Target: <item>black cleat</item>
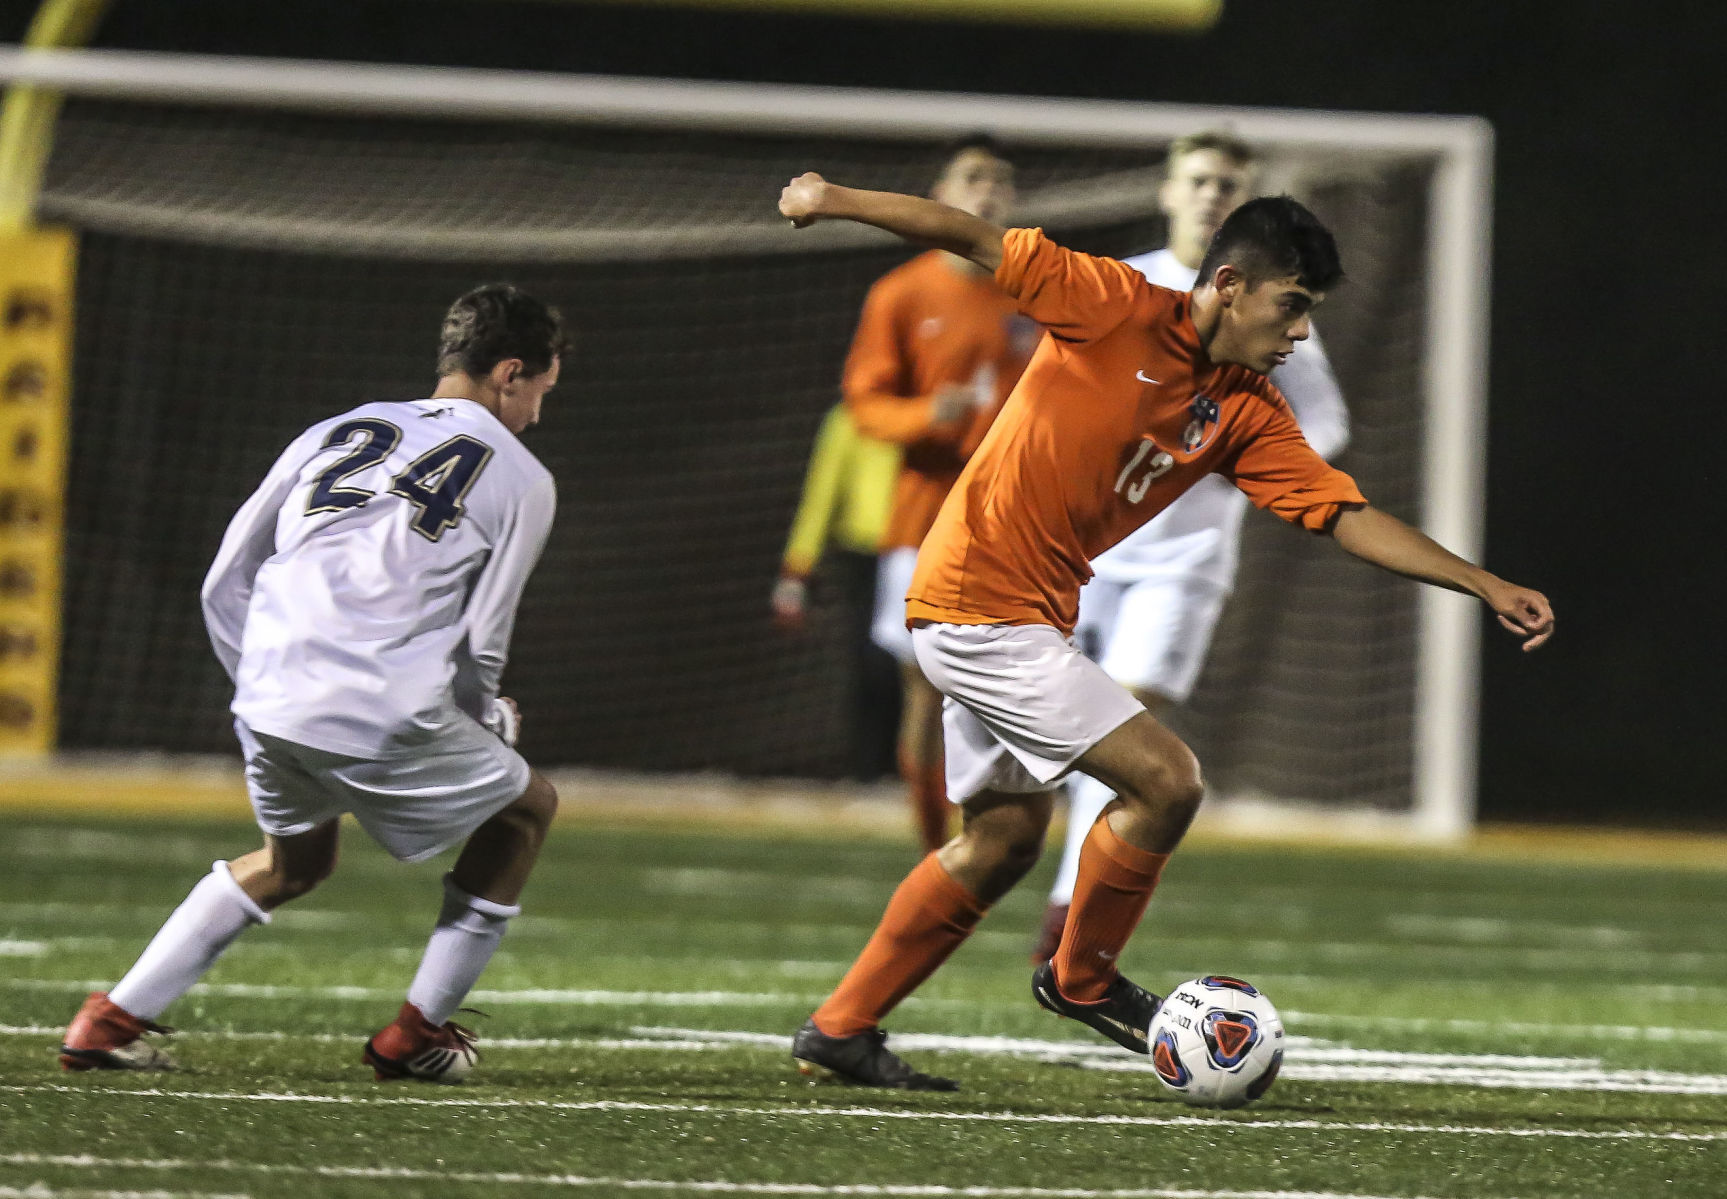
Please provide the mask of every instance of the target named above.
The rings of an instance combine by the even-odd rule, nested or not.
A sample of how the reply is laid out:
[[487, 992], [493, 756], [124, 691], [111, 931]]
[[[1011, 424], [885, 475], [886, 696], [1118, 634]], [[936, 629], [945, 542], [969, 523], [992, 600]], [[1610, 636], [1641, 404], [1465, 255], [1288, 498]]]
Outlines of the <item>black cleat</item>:
[[1045, 962], [1034, 971], [1032, 986], [1034, 998], [1045, 1009], [1086, 1024], [1130, 1051], [1143, 1054], [1150, 1053], [1148, 1027], [1163, 1001], [1159, 997], [1118, 974], [1101, 1000], [1090, 1003], [1075, 1002], [1064, 997], [1057, 988], [1052, 962]]
[[957, 1081], [916, 1071], [885, 1046], [886, 1033], [878, 1028], [849, 1037], [831, 1037], [821, 1032], [811, 1018], [799, 1029], [793, 1040], [792, 1055], [801, 1073], [807, 1076], [834, 1080], [851, 1085], [919, 1091], [958, 1091]]

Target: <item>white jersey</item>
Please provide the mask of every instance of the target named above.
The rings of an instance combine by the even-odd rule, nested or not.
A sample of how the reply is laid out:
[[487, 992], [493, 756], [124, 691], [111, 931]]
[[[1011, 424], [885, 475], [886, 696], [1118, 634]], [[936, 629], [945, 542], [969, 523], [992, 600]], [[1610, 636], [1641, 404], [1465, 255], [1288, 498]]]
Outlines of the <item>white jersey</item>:
[[201, 591], [206, 625], [217, 655], [236, 685], [232, 710], [250, 729], [325, 751], [371, 759], [409, 756], [432, 743], [453, 724], [485, 719], [496, 697], [520, 596], [549, 532], [556, 502], [552, 476], [496, 417], [479, 403], [461, 398], [370, 403], [311, 427], [292, 442], [231, 522]]
[[[1104, 581], [1130, 584], [1158, 578], [1199, 577], [1226, 591], [1232, 589], [1239, 558], [1239, 531], [1248, 504], [1245, 496], [1222, 476], [1208, 474], [1157, 516], [1091, 562], [1095, 575]], [[1297, 346], [1292, 356], [1270, 376], [1288, 400], [1307, 442], [1327, 460], [1342, 450], [1349, 440], [1348, 413], [1316, 332]], [[1178, 291], [1191, 291], [1197, 275], [1166, 249], [1123, 260], [1154, 284]]]

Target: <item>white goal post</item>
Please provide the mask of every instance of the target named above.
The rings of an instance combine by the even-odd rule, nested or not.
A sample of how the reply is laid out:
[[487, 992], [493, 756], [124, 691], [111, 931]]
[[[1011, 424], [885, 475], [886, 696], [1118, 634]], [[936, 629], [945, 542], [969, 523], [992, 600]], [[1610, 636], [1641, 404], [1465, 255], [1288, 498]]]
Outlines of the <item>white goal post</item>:
[[[32, 50], [0, 46], [0, 82], [110, 100], [392, 117], [481, 119], [783, 134], [943, 138], [985, 129], [1016, 146], [1079, 147], [1160, 143], [1200, 129], [1227, 128], [1250, 141], [1337, 155], [1394, 153], [1430, 161], [1422, 371], [1424, 436], [1418, 481], [1421, 523], [1429, 534], [1467, 558], [1477, 559], [1482, 547], [1493, 130], [1483, 119], [786, 86], [86, 50]], [[1403, 835], [1425, 839], [1457, 839], [1474, 823], [1477, 749], [1479, 612], [1467, 598], [1424, 587], [1417, 611], [1411, 809], [1390, 818]]]

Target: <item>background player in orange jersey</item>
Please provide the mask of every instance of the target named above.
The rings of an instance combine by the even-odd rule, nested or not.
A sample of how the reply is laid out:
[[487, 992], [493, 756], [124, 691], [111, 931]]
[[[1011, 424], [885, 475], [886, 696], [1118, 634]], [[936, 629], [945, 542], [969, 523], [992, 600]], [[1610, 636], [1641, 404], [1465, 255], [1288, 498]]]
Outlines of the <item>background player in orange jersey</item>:
[[[946, 495], [1028, 361], [1040, 331], [995, 284], [988, 270], [952, 252], [932, 250], [889, 272], [875, 283], [866, 299], [844, 371], [844, 399], [859, 432], [903, 448], [902, 464], [878, 562], [873, 640], [900, 663], [903, 690], [898, 755], [924, 848], [933, 850], [946, 841], [950, 813], [943, 772], [941, 696], [919, 670], [905, 622], [904, 604], [918, 549]], [[951, 146], [931, 193], [940, 203], [994, 224], [1006, 220], [1014, 197], [1013, 169], [990, 138], [975, 135]]]
[[1071, 634], [1090, 559], [1145, 523], [1206, 474], [1222, 473], [1259, 506], [1334, 540], [1354, 556], [1404, 576], [1479, 597], [1530, 650], [1549, 639], [1554, 619], [1548, 599], [1462, 560], [1410, 526], [1368, 504], [1349, 477], [1324, 462], [1303, 440], [1284, 398], [1266, 378], [1309, 334], [1309, 312], [1343, 275], [1331, 234], [1289, 196], [1251, 200], [1226, 219], [1208, 250], [1191, 294], [1155, 287], [1126, 264], [1068, 251], [1034, 229], [1014, 229], [920, 198], [841, 187], [806, 173], [783, 190], [779, 210], [799, 227], [820, 219], [851, 219], [956, 253], [992, 271], [999, 286], [1048, 331], [1007, 404], [947, 498], [920, 552], [906, 607], [918, 662], [943, 693], [948, 789], [963, 809], [962, 833], [918, 864], [896, 891], [871, 939], [837, 988], [797, 1033], [791, 1049], [802, 1070], [865, 1085], [948, 1091], [958, 1084], [915, 1071], [886, 1048], [880, 1020], [940, 965], [1040, 856], [1056, 785], [1072, 769], [1097, 778], [1118, 794], [1088, 833], [1061, 948], [1032, 975], [1035, 1000], [1142, 1054], [1159, 998], [1120, 975], [1116, 963], [1203, 796], [1199, 765], [1188, 748], [1073, 645]]

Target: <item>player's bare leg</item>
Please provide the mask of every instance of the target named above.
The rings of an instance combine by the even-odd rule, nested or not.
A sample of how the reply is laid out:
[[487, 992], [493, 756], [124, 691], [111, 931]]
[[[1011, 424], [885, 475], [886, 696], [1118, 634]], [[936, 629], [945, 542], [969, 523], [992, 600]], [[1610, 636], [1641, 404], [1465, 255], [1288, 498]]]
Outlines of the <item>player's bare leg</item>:
[[886, 1048], [880, 1021], [924, 981], [962, 944], [990, 907], [1028, 872], [1039, 856], [1053, 806], [1051, 793], [1028, 795], [985, 792], [965, 803], [963, 830], [938, 851], [925, 857], [896, 890], [875, 932], [836, 989], [793, 1039], [793, 1056], [804, 1074], [829, 1076], [858, 1085], [920, 1090], [954, 1090], [958, 1085], [950, 1080], [919, 1073]]
[[1189, 827], [1204, 792], [1197, 761], [1184, 743], [1149, 714], [1141, 713], [1123, 724], [1078, 759], [1076, 767], [1112, 788], [1118, 795], [1086, 834], [1070, 913], [1056, 955], [1033, 974], [1033, 994], [1043, 1007], [1087, 1024], [1132, 1051], [1149, 1052], [1147, 1029], [1160, 1000], [1120, 974], [1116, 961], [1143, 914], [1167, 860]]
[[[1116, 795], [1108, 786], [1087, 775], [1077, 774], [1068, 781], [1068, 815], [1063, 854], [1044, 915], [1029, 957], [1034, 966], [1050, 960], [1056, 952], [1066, 923], [1077, 878], [1080, 853], [1092, 825]], [[1133, 688], [1132, 692], [1152, 716], [1160, 718], [1173, 702], [1167, 695], [1150, 688]]]
[[992, 906], [1020, 881], [1039, 861], [1053, 811], [1054, 793], [1018, 794], [986, 791], [968, 800], [962, 807], [962, 830], [936, 853], [937, 859], [948, 874], [986, 905]]
[[264, 847], [229, 862], [229, 869], [236, 883], [261, 908], [267, 912], [310, 892], [333, 872], [339, 856], [339, 822], [332, 820], [301, 834], [285, 836], [266, 834]]
[[154, 1019], [194, 984], [239, 935], [254, 924], [269, 922], [269, 911], [315, 888], [331, 871], [336, 863], [339, 825], [332, 820], [295, 836], [266, 835], [264, 847], [228, 862], [217, 862], [170, 916], [123, 979], [110, 991], [90, 994], [63, 1037], [60, 1061], [64, 1069], [172, 1069], [172, 1058], [144, 1038], [147, 1033], [168, 1032]]
[[363, 1058], [379, 1080], [412, 1079], [445, 1083], [463, 1080], [478, 1060], [474, 1034], [451, 1020], [495, 953], [510, 920], [521, 911], [517, 904], [558, 808], [555, 788], [536, 771], [522, 795], [472, 832], [445, 882], [445, 896], [437, 922], [404, 1002], [394, 1021], [367, 1042]]
[[1076, 768], [1109, 786], [1121, 802], [1105, 812], [1108, 825], [1126, 844], [1148, 853], [1169, 854], [1178, 846], [1200, 805], [1204, 789], [1198, 761], [1184, 742], [1148, 712], [1130, 719], [1078, 759]]
[[523, 795], [483, 824], [469, 838], [451, 872], [451, 879], [468, 893], [499, 904], [516, 904], [533, 868], [557, 810], [558, 798], [554, 787], [535, 770]]
[[935, 850], [947, 841], [951, 807], [946, 794], [942, 732], [942, 695], [924, 676], [915, 662], [904, 662], [902, 666], [902, 712], [899, 736], [899, 761], [901, 773], [905, 781], [921, 843], [926, 851]]

